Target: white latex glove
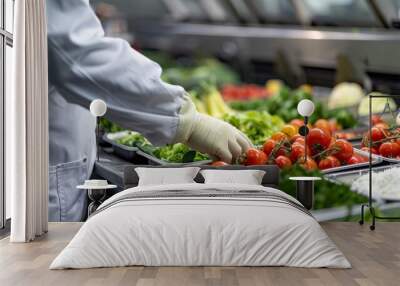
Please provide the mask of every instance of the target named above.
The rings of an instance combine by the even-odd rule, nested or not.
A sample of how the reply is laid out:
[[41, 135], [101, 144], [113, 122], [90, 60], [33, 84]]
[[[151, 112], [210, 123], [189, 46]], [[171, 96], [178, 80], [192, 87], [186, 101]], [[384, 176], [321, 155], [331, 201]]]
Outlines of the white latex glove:
[[180, 110], [180, 119], [176, 137], [174, 141], [186, 144], [191, 148], [200, 152], [208, 154], [212, 157], [225, 162], [230, 163], [235, 160], [249, 149], [252, 145], [251, 141], [240, 131], [228, 123], [210, 116], [203, 114], [197, 112], [195, 107], [190, 98], [185, 97], [185, 101]]

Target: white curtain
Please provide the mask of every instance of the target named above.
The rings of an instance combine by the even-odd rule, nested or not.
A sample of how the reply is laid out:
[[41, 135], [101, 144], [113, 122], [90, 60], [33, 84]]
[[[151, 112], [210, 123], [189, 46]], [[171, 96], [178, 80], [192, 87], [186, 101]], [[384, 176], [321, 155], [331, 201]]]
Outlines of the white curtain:
[[6, 187], [11, 189], [11, 234], [10, 241], [15, 242], [28, 242], [48, 231], [48, 97], [47, 66], [47, 38], [45, 0], [17, 0], [15, 4], [15, 26], [13, 55], [15, 65], [13, 71], [13, 92], [6, 100]]

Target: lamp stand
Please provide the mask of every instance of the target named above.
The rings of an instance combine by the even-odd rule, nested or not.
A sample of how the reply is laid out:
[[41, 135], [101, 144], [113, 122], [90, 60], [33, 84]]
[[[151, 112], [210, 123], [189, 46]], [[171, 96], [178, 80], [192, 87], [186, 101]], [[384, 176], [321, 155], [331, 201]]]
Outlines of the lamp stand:
[[304, 148], [305, 155], [304, 156], [304, 163], [307, 163], [307, 155], [308, 157], [307, 148], [307, 136], [309, 132], [309, 129], [307, 125], [308, 123], [308, 116], [305, 116], [304, 119], [304, 125], [300, 127], [299, 132], [299, 134], [303, 136], [304, 138], [305, 145]]
[[99, 141], [100, 131], [100, 117], [96, 117], [96, 155], [97, 161], [100, 161], [100, 145]]

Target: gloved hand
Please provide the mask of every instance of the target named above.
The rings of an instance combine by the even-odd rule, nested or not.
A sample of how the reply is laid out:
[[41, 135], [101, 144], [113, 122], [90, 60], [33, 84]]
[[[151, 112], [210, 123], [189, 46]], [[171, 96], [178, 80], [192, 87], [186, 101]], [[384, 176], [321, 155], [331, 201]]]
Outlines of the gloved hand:
[[184, 96], [184, 102], [181, 108], [179, 124], [174, 143], [178, 142], [186, 144], [191, 148], [200, 152], [205, 153], [213, 157], [228, 163], [234, 162], [237, 158], [248, 150], [252, 145], [251, 141], [240, 131], [230, 124], [223, 121], [204, 114], [198, 113], [190, 98]]

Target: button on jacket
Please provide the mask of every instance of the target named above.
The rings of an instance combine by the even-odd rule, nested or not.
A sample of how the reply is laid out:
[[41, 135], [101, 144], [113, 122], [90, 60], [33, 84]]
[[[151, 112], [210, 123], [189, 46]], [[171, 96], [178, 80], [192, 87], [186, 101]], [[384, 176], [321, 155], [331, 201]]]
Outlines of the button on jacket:
[[86, 214], [86, 193], [75, 188], [91, 175], [95, 158], [95, 120], [88, 111], [91, 100], [98, 98], [103, 99], [108, 107], [106, 117], [124, 127], [141, 133], [157, 146], [171, 142], [176, 133], [179, 119], [178, 115], [183, 99], [184, 91], [182, 87], [166, 84], [160, 79], [161, 69], [159, 65], [153, 62], [131, 48], [127, 42], [121, 39], [105, 37], [100, 23], [90, 5], [88, 0], [47, 0], [49, 75], [49, 92], [50, 174], [49, 215], [50, 221], [80, 221]]

